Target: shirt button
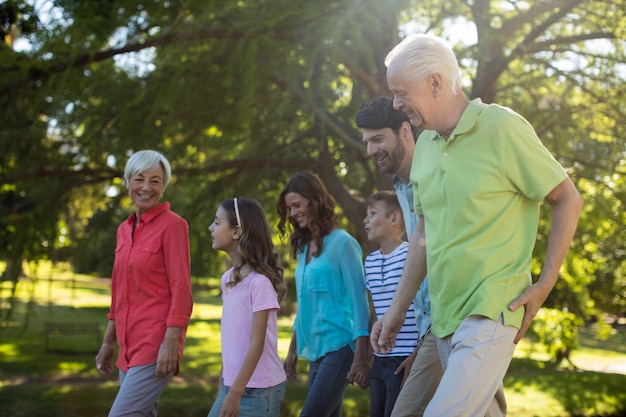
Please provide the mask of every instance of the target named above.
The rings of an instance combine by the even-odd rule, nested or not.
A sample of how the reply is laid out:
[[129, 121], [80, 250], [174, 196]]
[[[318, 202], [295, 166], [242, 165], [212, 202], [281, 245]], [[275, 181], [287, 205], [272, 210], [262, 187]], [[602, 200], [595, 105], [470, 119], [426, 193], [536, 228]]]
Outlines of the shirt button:
[[447, 151], [446, 153], [445, 151], [443, 154], [444, 157], [447, 157], [448, 155]]

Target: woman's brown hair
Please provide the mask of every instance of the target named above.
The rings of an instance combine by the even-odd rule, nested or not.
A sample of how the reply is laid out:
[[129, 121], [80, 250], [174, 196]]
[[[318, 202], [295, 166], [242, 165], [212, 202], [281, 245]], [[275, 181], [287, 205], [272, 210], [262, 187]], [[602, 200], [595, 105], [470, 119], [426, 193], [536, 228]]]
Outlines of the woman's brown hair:
[[[298, 253], [303, 251], [305, 246], [311, 241], [315, 242], [318, 248], [317, 257], [323, 251], [323, 238], [339, 225], [339, 220], [335, 210], [335, 201], [319, 178], [309, 172], [301, 172], [294, 175], [282, 190], [277, 205], [277, 210], [279, 217], [278, 227], [282, 239], [291, 230], [291, 256], [296, 257]], [[308, 228], [301, 228], [291, 217], [285, 201], [285, 196], [290, 193], [296, 193], [309, 200], [309, 205], [311, 220]]]

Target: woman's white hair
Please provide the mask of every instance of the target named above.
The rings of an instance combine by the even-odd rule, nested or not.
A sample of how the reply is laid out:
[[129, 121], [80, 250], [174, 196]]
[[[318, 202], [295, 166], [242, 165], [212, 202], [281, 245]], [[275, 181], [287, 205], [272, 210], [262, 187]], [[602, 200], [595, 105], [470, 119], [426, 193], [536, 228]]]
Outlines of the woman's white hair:
[[453, 51], [441, 38], [428, 34], [414, 34], [408, 36], [394, 47], [387, 55], [384, 62], [387, 68], [394, 64], [403, 65], [404, 71], [404, 77], [408, 80], [416, 83], [421, 86], [427, 81], [428, 76], [438, 72], [449, 85], [455, 95], [456, 93], [456, 86], [461, 85], [458, 61]]
[[158, 152], [153, 150], [141, 150], [133, 154], [129, 159], [126, 164], [124, 172], [124, 179], [128, 185], [130, 181], [130, 178], [147, 170], [153, 169], [160, 165], [163, 169], [165, 178], [164, 179], [164, 190], [167, 186], [171, 178], [171, 167], [169, 162], [165, 156]]

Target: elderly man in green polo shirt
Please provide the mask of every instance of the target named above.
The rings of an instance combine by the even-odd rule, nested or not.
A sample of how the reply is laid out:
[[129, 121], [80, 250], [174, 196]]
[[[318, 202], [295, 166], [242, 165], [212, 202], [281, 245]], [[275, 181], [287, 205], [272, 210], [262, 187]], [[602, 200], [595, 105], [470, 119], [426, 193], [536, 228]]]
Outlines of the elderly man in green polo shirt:
[[[452, 50], [442, 39], [428, 35], [411, 35], [395, 46], [386, 58], [388, 86], [394, 97], [394, 107], [405, 112], [414, 126], [424, 129], [417, 141], [410, 177], [414, 190], [414, 209], [421, 219], [412, 237], [403, 275], [389, 310], [374, 326], [371, 333], [372, 349], [383, 353], [395, 345], [395, 337], [408, 307], [428, 270], [432, 331], [436, 338], [444, 372], [436, 392], [425, 411], [425, 417], [460, 416], [506, 416], [506, 406], [502, 382], [515, 348], [554, 286], [574, 233], [583, 204], [582, 199], [563, 168], [542, 144], [531, 125], [520, 115], [507, 108], [466, 98], [461, 87], [458, 62]], [[546, 201], [552, 207], [552, 223], [545, 263], [537, 282], [531, 282], [530, 265], [537, 231], [540, 201]]]

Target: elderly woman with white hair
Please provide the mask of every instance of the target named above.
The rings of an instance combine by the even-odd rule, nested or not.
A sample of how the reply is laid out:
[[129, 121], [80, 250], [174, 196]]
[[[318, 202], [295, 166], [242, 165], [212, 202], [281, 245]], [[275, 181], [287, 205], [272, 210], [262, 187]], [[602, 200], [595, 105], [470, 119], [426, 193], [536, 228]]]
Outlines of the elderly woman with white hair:
[[108, 416], [156, 416], [158, 411], [158, 400], [172, 377], [178, 373], [193, 303], [190, 278], [190, 262], [188, 224], [183, 218], [171, 211], [169, 202], [160, 201], [171, 177], [171, 168], [169, 162], [161, 153], [151, 150], [143, 150], [133, 154], [127, 162], [124, 173], [124, 181], [136, 210], [117, 228], [115, 258], [112, 275], [112, 290], [110, 310], [107, 316], [109, 320], [102, 345], [96, 357], [97, 370], [102, 374], [107, 375], [113, 373], [113, 359], [116, 342], [120, 348], [116, 363], [120, 376], [120, 388]]

